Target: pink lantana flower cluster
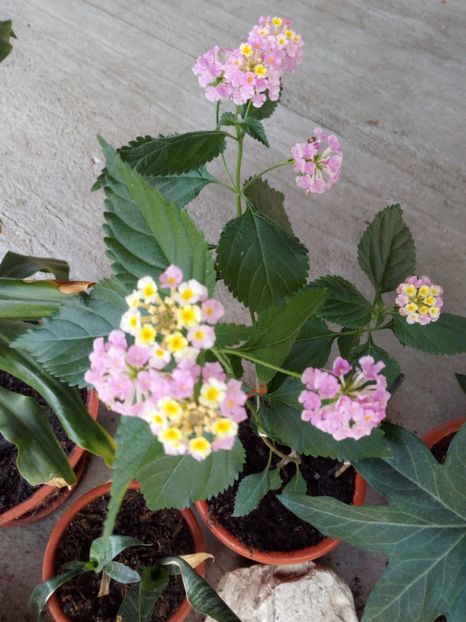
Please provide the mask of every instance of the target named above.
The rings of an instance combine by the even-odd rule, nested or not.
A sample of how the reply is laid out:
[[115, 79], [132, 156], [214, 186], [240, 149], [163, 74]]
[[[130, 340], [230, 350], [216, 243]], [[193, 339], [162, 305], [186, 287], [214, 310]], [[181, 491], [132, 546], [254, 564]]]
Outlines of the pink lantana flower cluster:
[[353, 368], [349, 362], [341, 357], [335, 359], [331, 372], [309, 367], [302, 373], [302, 381], [306, 388], [299, 396], [299, 401], [303, 405], [302, 420], [310, 422], [322, 431], [329, 433], [338, 441], [348, 438], [359, 439], [370, 434], [375, 427], [379, 425], [386, 415], [386, 407], [391, 394], [387, 390], [386, 378], [380, 372], [385, 366], [383, 362], [375, 362], [372, 356], [365, 356], [360, 359], [357, 367]]
[[321, 193], [327, 190], [339, 179], [342, 165], [342, 151], [340, 143], [336, 136], [328, 134], [319, 128], [315, 128], [313, 137], [304, 143], [297, 143], [290, 149], [294, 160], [294, 171], [299, 174], [296, 178], [297, 185], [305, 190], [306, 194]]
[[255, 107], [261, 107], [266, 100], [266, 91], [270, 100], [276, 101], [279, 97], [281, 76], [284, 72], [291, 73], [302, 60], [302, 38], [292, 28], [292, 21], [279, 17], [261, 17], [258, 24], [250, 32], [246, 41], [237, 48], [221, 48], [216, 46], [199, 57], [193, 68], [194, 74], [198, 76], [199, 83], [205, 90], [205, 95], [209, 101], [231, 101], [236, 105], [246, 104], [250, 100]]
[[145, 420], [168, 454], [180, 455], [188, 453], [197, 460], [204, 460], [211, 452], [232, 447], [238, 431], [238, 423], [247, 418], [245, 407], [247, 397], [237, 379], [228, 379], [220, 363], [198, 364], [197, 359], [201, 351], [211, 348], [215, 342], [214, 326], [223, 315], [224, 309], [219, 301], [209, 298], [205, 287], [195, 280], [183, 281], [183, 273], [177, 266], [170, 266], [159, 278], [160, 290], [151, 276], [140, 279], [135, 290], [126, 299], [129, 308], [122, 316], [120, 330], [112, 331], [107, 340], [100, 338], [95, 339], [90, 357], [91, 365], [85, 376], [86, 381], [95, 387], [101, 400], [111, 409], [123, 415], [140, 417]]
[[431, 280], [426, 276], [411, 276], [398, 286], [396, 290], [397, 295], [395, 301], [400, 315], [406, 318], [407, 323], [412, 324], [418, 323], [424, 325], [437, 321], [439, 317], [443, 303], [442, 297], [443, 291], [442, 287], [433, 284]]

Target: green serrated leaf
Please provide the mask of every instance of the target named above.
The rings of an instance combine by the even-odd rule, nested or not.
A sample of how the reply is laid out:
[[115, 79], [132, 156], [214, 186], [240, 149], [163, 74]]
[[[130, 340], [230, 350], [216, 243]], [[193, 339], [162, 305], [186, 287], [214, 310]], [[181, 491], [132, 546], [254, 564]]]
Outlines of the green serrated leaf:
[[361, 337], [361, 332], [357, 330], [352, 330], [347, 327], [343, 327], [340, 332], [340, 334], [337, 339], [338, 348], [340, 355], [344, 358], [348, 357], [352, 349], [357, 347], [359, 345]]
[[265, 119], [270, 117], [278, 106], [279, 100], [271, 101], [268, 96], [268, 92], [266, 92], [267, 99], [261, 107], [257, 108], [253, 106], [248, 106], [248, 104], [244, 104], [241, 108], [241, 113], [244, 119], [247, 110], [249, 107], [248, 117], [252, 116], [258, 119]]
[[399, 205], [391, 205], [378, 213], [361, 238], [358, 248], [358, 260], [361, 267], [375, 286], [376, 290], [381, 293], [393, 290], [407, 277], [416, 273], [416, 255], [414, 242], [410, 232], [403, 220], [403, 213]]
[[294, 493], [298, 493], [305, 494], [307, 491], [307, 485], [306, 481], [302, 475], [299, 467], [297, 467], [295, 476], [291, 479], [289, 483], [282, 489], [284, 494]]
[[29, 607], [35, 611], [39, 621], [40, 615], [48, 600], [59, 587], [85, 570], [86, 562], [75, 562], [75, 567], [40, 584], [36, 586], [29, 600]]
[[29, 331], [17, 340], [14, 347], [23, 349], [31, 355], [49, 372], [72, 386], [85, 386], [84, 375], [89, 366], [89, 355], [95, 338], [109, 335], [110, 331], [119, 327], [122, 313], [128, 308], [124, 299], [127, 292], [125, 288], [113, 280], [103, 280], [88, 294], [81, 294], [65, 301], [55, 315]]
[[399, 315], [394, 315], [392, 329], [394, 333], [403, 345], [411, 347], [428, 353], [435, 354], [451, 355], [461, 353], [466, 351], [466, 319], [465, 317], [447, 313], [442, 313], [437, 321], [423, 326], [419, 324], [408, 324], [405, 318]]
[[238, 124], [243, 130], [246, 133], [254, 139], [263, 144], [264, 146], [269, 147], [270, 145], [264, 128], [260, 120], [253, 116], [249, 116]]
[[372, 356], [376, 362], [381, 361], [385, 363], [385, 367], [382, 371], [382, 374], [386, 377], [389, 390], [391, 390], [394, 386], [401, 373], [401, 369], [397, 360], [384, 350], [373, 343], [367, 342], [352, 349], [348, 356], [349, 360], [354, 364], [363, 356]]
[[222, 232], [217, 249], [218, 268], [221, 276], [231, 293], [241, 302], [254, 311], [261, 311], [303, 286], [306, 280], [308, 269], [308, 252], [299, 240], [261, 214], [247, 210], [244, 214], [228, 222]]
[[327, 300], [318, 313], [322, 318], [340, 325], [352, 328], [361, 328], [366, 326], [370, 322], [372, 315], [372, 305], [357, 289], [354, 285], [340, 276], [332, 275], [328, 275], [319, 278], [311, 283], [311, 287], [324, 288], [327, 290], [328, 294]]
[[[280, 367], [290, 352], [303, 327], [310, 318], [316, 314], [325, 300], [326, 295], [325, 291], [304, 289], [278, 303], [267, 308], [259, 317], [251, 332], [250, 336], [246, 342], [235, 350], [246, 358], [251, 357], [275, 366]], [[260, 379], [268, 383], [275, 373], [272, 369], [258, 364], [257, 371]]]
[[412, 434], [394, 426], [387, 426], [387, 441], [393, 454], [390, 458], [364, 460], [355, 465], [371, 486], [389, 500], [389, 506], [350, 507], [336, 500], [324, 497], [310, 497], [300, 494], [283, 494], [279, 498], [285, 507], [329, 536], [343, 539], [353, 545], [384, 554], [389, 558], [389, 565], [367, 600], [362, 622], [432, 622], [444, 614], [449, 622], [460, 622], [464, 617], [464, 607], [466, 564], [466, 501], [464, 495], [457, 493], [466, 489], [466, 473], [464, 469], [464, 456], [466, 452], [466, 425], [459, 431], [451, 443], [445, 464], [439, 464], [422, 441]]
[[22, 279], [31, 276], [37, 272], [43, 272], [55, 274], [56, 279], [69, 281], [69, 266], [66, 261], [52, 258], [44, 258], [24, 255], [8, 251], [0, 264], [0, 277], [15, 279]]
[[3, 320], [0, 324], [0, 368], [23, 381], [37, 391], [49, 405], [57, 416], [68, 437], [75, 443], [87, 450], [103, 457], [108, 466], [113, 461], [114, 447], [113, 439], [99, 424], [91, 418], [77, 390], [66, 386], [44, 370], [44, 366], [39, 364], [25, 352], [19, 349], [11, 347], [13, 342], [17, 341], [25, 335], [30, 335], [24, 328], [24, 323], [11, 322]]
[[321, 431], [311, 424], [301, 419], [302, 407], [298, 400], [299, 395], [304, 388], [299, 379], [289, 378], [275, 391], [267, 395], [263, 400], [259, 412], [261, 423], [266, 433], [281, 444], [288, 446], [300, 454], [335, 458], [352, 462], [368, 457], [389, 455], [389, 449], [384, 439], [382, 428], [376, 428], [371, 435], [358, 440], [348, 439], [337, 441], [328, 433]]
[[209, 173], [205, 167], [203, 167], [178, 175], [169, 175], [157, 177], [153, 176], [146, 176], [144, 177], [147, 182], [158, 189], [168, 203], [175, 205], [179, 208], [183, 208], [198, 195], [206, 185], [215, 182], [215, 178]]
[[7, 20], [5, 21], [0, 21], [0, 63], [9, 55], [13, 48], [10, 42], [10, 38], [17, 38], [12, 28], [12, 20]]
[[284, 207], [284, 194], [272, 188], [266, 180], [258, 178], [251, 181], [246, 179], [244, 193], [247, 198], [255, 209], [277, 225], [288, 232], [293, 235], [293, 233], [289, 219]]
[[157, 138], [148, 137], [136, 144], [132, 144], [121, 149], [122, 159], [143, 176], [159, 176], [185, 173], [199, 168], [222, 153], [226, 146], [224, 132], [217, 130], [211, 131], [198, 131]]
[[215, 286], [215, 271], [213, 259], [203, 235], [196, 227], [187, 214], [179, 210], [176, 206], [168, 204], [159, 191], [152, 187], [118, 157], [114, 150], [104, 144], [104, 151], [107, 162], [106, 211], [105, 241], [112, 261], [113, 272], [119, 278], [127, 279], [128, 275], [135, 280], [146, 275], [156, 277], [172, 263], [183, 269], [184, 279], [194, 278], [203, 283], [211, 293]]
[[250, 337], [252, 328], [251, 326], [231, 323], [219, 323], [215, 326], [216, 340], [216, 347], [219, 348], [233, 346], [245, 341]]
[[239, 485], [235, 500], [234, 512], [231, 516], [238, 517], [247, 515], [256, 508], [257, 508], [264, 496], [271, 490], [275, 490], [281, 486], [281, 479], [279, 469], [270, 470], [268, 465], [262, 472], [249, 475], [243, 478]]
[[194, 610], [219, 622], [242, 622], [202, 577], [185, 561], [179, 557], [164, 557], [158, 563], [169, 566], [176, 566], [180, 571], [187, 598]]
[[144, 543], [134, 537], [117, 535], [107, 537], [100, 537], [92, 541], [89, 554], [89, 560], [94, 563], [96, 573], [101, 572], [115, 557], [128, 548], [135, 546], [152, 546], [152, 545]]
[[57, 483], [72, 485], [76, 482], [76, 477], [65, 453], [53, 432], [48, 420], [47, 411], [32, 398], [20, 395], [0, 387], [0, 433], [18, 448], [17, 467], [23, 478], [33, 485], [43, 484], [53, 480]]

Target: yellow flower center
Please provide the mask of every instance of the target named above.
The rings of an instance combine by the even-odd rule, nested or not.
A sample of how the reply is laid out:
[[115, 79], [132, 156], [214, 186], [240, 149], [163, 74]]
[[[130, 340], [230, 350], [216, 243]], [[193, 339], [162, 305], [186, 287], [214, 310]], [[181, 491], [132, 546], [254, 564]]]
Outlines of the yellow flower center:
[[267, 72], [267, 71], [266, 67], [262, 64], [257, 64], [254, 69], [255, 74], [259, 77], [263, 77], [266, 76]]
[[253, 53], [253, 49], [251, 45], [246, 43], [242, 43], [240, 47], [240, 51], [244, 57], [250, 57]]

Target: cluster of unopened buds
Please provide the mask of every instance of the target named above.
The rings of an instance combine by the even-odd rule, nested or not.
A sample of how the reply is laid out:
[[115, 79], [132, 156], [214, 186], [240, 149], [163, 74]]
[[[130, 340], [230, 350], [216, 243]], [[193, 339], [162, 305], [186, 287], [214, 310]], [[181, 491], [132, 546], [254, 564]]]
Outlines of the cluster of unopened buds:
[[430, 279], [426, 276], [411, 276], [398, 286], [396, 290], [397, 296], [395, 300], [400, 315], [406, 318], [407, 323], [412, 324], [418, 323], [424, 325], [434, 322], [439, 318], [443, 302], [442, 298], [443, 290], [440, 286], [434, 285]]
[[219, 301], [208, 297], [207, 289], [194, 279], [183, 281], [183, 272], [176, 266], [171, 266], [160, 276], [159, 287], [151, 277], [140, 278], [136, 289], [126, 299], [128, 310], [123, 314], [119, 330], [112, 331], [106, 341], [102, 338], [95, 339], [90, 357], [91, 365], [85, 376], [86, 381], [95, 387], [101, 400], [111, 409], [126, 416], [137, 416], [147, 421], [153, 433], [163, 445], [167, 454], [179, 455], [188, 453], [197, 460], [203, 460], [213, 451], [232, 448], [238, 431], [238, 423], [246, 419], [245, 403], [247, 398], [238, 380], [228, 379], [220, 364], [212, 362], [199, 365], [197, 360], [201, 351], [211, 348], [215, 342], [215, 325], [225, 312]]
[[345, 359], [338, 357], [334, 361], [331, 372], [314, 368], [307, 368], [302, 375], [302, 381], [306, 388], [298, 397], [303, 406], [302, 419], [310, 422], [321, 430], [330, 434], [338, 441], [348, 438], [359, 439], [370, 434], [386, 416], [386, 408], [390, 395], [387, 389], [386, 379], [380, 372], [385, 366], [383, 362], [375, 362], [372, 356], [363, 356], [355, 368]]
[[336, 136], [328, 134], [319, 128], [315, 128], [313, 137], [304, 143], [297, 143], [290, 149], [294, 160], [294, 170], [298, 174], [296, 178], [297, 185], [305, 190], [306, 194], [321, 193], [327, 190], [339, 179], [342, 163], [342, 151], [340, 143]]
[[282, 72], [292, 73], [302, 59], [302, 38], [292, 28], [292, 21], [281, 17], [261, 17], [258, 24], [251, 30], [246, 41], [237, 48], [221, 48], [216, 46], [198, 58], [193, 68], [194, 74], [198, 76], [199, 84], [205, 88], [205, 96], [211, 101], [231, 101], [236, 105], [246, 104], [249, 100], [257, 108], [261, 107], [266, 100], [266, 93], [270, 100], [275, 101], [279, 99]]

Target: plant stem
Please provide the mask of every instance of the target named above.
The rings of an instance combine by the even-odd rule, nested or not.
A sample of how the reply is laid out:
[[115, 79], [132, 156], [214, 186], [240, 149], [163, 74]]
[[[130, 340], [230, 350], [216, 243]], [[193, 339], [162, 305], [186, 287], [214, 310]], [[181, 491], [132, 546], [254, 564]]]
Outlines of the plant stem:
[[228, 354], [236, 356], [241, 357], [252, 362], [274, 370], [275, 371], [286, 374], [286, 375], [298, 378], [301, 378], [301, 374], [288, 370], [282, 368], [269, 363], [265, 362], [250, 355], [241, 351], [232, 349], [223, 349], [222, 352], [224, 354]]
[[299, 456], [294, 456], [291, 454], [285, 454], [275, 447], [268, 437], [259, 435], [263, 443], [274, 453], [278, 456], [284, 461], [282, 467], [288, 462], [293, 462], [296, 464], [300, 464], [301, 460]]
[[110, 577], [104, 572], [102, 572], [102, 576], [100, 584], [100, 586], [98, 594], [98, 598], [106, 596], [108, 596], [109, 592], [110, 584]]
[[243, 146], [244, 134], [242, 130], [237, 126], [236, 126], [238, 145], [237, 159], [236, 168], [236, 202], [237, 216], [241, 216], [242, 211], [241, 200], [242, 195], [241, 182], [241, 168], [243, 152]]
[[243, 191], [257, 179], [258, 179], [268, 172], [279, 168], [282, 167], [291, 165], [293, 162], [293, 160], [286, 160], [272, 166], [262, 171], [256, 175], [251, 178], [245, 185], [243, 189]]

